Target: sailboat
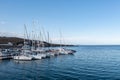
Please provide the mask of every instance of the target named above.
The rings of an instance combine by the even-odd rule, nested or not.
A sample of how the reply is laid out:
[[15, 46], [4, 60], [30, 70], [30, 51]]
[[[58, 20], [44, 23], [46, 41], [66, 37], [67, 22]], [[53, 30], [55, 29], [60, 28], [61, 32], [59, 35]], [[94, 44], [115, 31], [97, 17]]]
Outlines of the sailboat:
[[[26, 60], [24, 61], [28, 60], [32, 60], [33, 57], [29, 55], [31, 54], [30, 47], [28, 43], [28, 42], [25, 41], [25, 32], [24, 33], [24, 46], [22, 48], [22, 52], [19, 54], [13, 57], [13, 59], [18, 60], [24, 60], [22, 61]], [[26, 30], [26, 27], [24, 24], [25, 31]], [[26, 32], [27, 32], [28, 31], [26, 31]]]
[[19, 54], [13, 57], [13, 59], [18, 60], [32, 60], [33, 58], [34, 57], [30, 56], [32, 53], [30, 50], [30, 46], [26, 43], [28, 42], [24, 42], [24, 46], [22, 48], [22, 52]]
[[10, 52], [9, 54], [7, 50], [1, 50], [0, 48], [0, 60], [7, 59], [11, 59], [12, 57], [11, 53]]
[[29, 56], [23, 54], [16, 56], [15, 56], [12, 58], [16, 60], [20, 60], [27, 61], [32, 60], [32, 57], [28, 55]]
[[[46, 58], [46, 56], [45, 51], [40, 48], [40, 41], [39, 40], [34, 41], [36, 40], [34, 40], [35, 38], [34, 32], [33, 30], [32, 33], [33, 36], [34, 34], [33, 38], [34, 36], [34, 39], [32, 41], [32, 50], [31, 48], [32, 54], [30, 55], [34, 58], [32, 59], [39, 59]], [[37, 41], [37, 47], [36, 46], [36, 42]], [[40, 35], [41, 35], [41, 34], [40, 33]]]
[[61, 43], [62, 43], [61, 39], [62, 37], [61, 30], [60, 32], [60, 48], [58, 49], [58, 53], [61, 55], [72, 54], [76, 52], [75, 50], [67, 49], [68, 48], [63, 48]]

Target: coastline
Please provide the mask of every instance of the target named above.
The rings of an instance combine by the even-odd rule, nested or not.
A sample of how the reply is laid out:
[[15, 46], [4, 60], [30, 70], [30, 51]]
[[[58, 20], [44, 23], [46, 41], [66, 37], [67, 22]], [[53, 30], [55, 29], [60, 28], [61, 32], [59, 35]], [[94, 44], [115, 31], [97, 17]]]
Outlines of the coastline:
[[[0, 37], [0, 48], [21, 48], [22, 47], [24, 43], [24, 39], [23, 38], [15, 37]], [[45, 41], [41, 41], [40, 42], [44, 43], [43, 44], [43, 45], [39, 45], [41, 46], [45, 45], [43, 46], [46, 47], [55, 47], [64, 46], [69, 47], [78, 46], [76, 45], [63, 44], [53, 43], [49, 43]], [[30, 42], [30, 45], [32, 45], [32, 40], [26, 39], [26, 40]], [[38, 43], [36, 42], [40, 40], [35, 40], [34, 39], [35, 42]], [[36, 46], [38, 45], [36, 44]], [[9, 45], [9, 43], [10, 43], [10, 44]]]

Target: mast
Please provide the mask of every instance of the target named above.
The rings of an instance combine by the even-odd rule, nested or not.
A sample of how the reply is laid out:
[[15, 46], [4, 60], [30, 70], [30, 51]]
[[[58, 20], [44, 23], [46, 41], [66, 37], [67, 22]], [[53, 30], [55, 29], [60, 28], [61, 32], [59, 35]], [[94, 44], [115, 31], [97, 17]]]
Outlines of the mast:
[[25, 32], [27, 36], [27, 39], [29, 39], [28, 33], [27, 30], [26, 25], [24, 23]]
[[43, 47], [42, 41], [43, 43], [43, 37], [41, 31], [41, 29], [39, 35], [40, 33], [40, 43], [42, 46]]
[[34, 27], [34, 22], [33, 20], [33, 24], [32, 33], [32, 51], [34, 47], [34, 29], [33, 31]]
[[50, 45], [49, 38], [49, 32], [47, 32], [48, 37], [48, 41], [46, 42], [48, 42], [49, 46], [48, 44], [48, 50], [50, 46], [49, 45]]
[[47, 32], [48, 37], [48, 41], [47, 41], [49, 44], [49, 32]]
[[62, 36], [61, 30], [59, 31], [60, 33], [60, 49], [62, 46], [62, 38], [61, 40]]
[[44, 28], [42, 26], [43, 31], [43, 35], [46, 42], [47, 41], [46, 34]]
[[23, 44], [24, 48], [23, 46], [23, 52], [25, 52], [25, 23], [24, 25], [24, 46]]
[[25, 44], [25, 24], [24, 26], [24, 46]]

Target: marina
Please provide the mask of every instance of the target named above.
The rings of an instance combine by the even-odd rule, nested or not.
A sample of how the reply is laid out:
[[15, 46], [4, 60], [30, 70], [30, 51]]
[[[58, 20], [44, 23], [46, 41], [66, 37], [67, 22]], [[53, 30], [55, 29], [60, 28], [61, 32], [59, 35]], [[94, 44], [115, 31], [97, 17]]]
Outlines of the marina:
[[0, 80], [120, 80], [120, 0], [0, 0]]
[[[15, 46], [10, 42], [6, 42], [9, 44], [0, 44], [0, 46], [8, 46], [8, 49], [1, 49], [0, 52], [0, 59], [11, 59], [23, 61], [39, 60], [52, 57], [61, 55], [65, 55], [74, 54], [76, 51], [75, 50], [67, 49], [65, 44], [64, 47], [62, 46], [63, 44], [61, 43], [62, 41], [60, 37], [60, 43], [59, 45], [61, 46], [57, 46], [59, 47], [55, 49], [54, 47], [52, 48], [51, 49], [51, 44], [49, 40], [50, 40], [49, 34], [47, 35], [48, 37], [48, 39], [46, 40], [41, 39], [41, 37], [43, 38], [47, 36], [40, 36], [45, 34], [35, 34], [35, 32], [37, 32], [32, 30], [32, 38], [30, 39], [31, 36], [28, 36], [28, 33], [26, 25], [24, 23], [24, 38], [22, 42], [24, 43], [22, 44], [21, 48], [17, 48], [16, 46], [16, 50], [13, 48], [9, 49], [9, 46]], [[42, 42], [45, 42], [49, 44], [50, 45], [46, 48], [44, 43]], [[38, 39], [34, 36], [37, 35], [38, 37]], [[19, 45], [18, 42], [17, 45]], [[8, 39], [7, 41], [9, 41]], [[15, 54], [16, 53], [18, 54]]]
[[26, 49], [22, 50], [20, 48], [19, 52], [17, 48], [17, 50], [13, 49], [12, 50], [10, 49], [4, 49], [2, 50], [1, 48], [0, 55], [0, 60], [12, 59], [16, 60], [20, 60], [25, 61], [23, 60], [27, 61], [34, 60], [38, 60], [42, 59], [49, 58], [62, 55], [71, 55], [72, 54], [73, 56], [76, 51], [74, 50], [70, 50], [66, 49], [65, 51], [65, 49], [61, 51], [60, 49], [54, 49], [44, 50], [44, 53], [42, 50], [42, 52], [37, 50], [37, 51], [34, 50], [33, 52], [30, 48], [30, 50]]

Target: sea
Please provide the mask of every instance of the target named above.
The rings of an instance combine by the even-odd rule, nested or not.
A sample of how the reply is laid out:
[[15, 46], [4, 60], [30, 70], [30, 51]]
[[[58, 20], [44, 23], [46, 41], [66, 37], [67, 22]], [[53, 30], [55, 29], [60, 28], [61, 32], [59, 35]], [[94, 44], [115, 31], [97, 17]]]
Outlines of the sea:
[[0, 80], [120, 80], [120, 46], [118, 45], [80, 45], [82, 46], [72, 47], [66, 47], [77, 51], [74, 55], [62, 55], [55, 57], [48, 58], [40, 60], [24, 61], [8, 60], [0, 60]]

